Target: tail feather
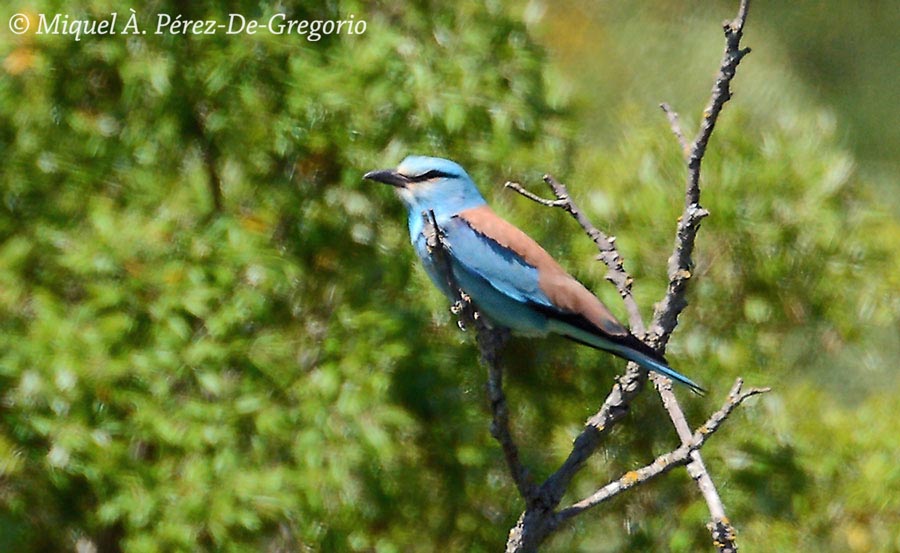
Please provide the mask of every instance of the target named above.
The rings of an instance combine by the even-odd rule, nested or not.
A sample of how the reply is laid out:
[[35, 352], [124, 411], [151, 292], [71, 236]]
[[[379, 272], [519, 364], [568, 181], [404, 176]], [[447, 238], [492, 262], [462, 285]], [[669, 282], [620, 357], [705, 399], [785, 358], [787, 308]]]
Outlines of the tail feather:
[[679, 373], [667, 365], [650, 357], [643, 353], [630, 349], [631, 350], [619, 351], [618, 353], [627, 359], [636, 363], [647, 369], [661, 374], [675, 381], [687, 386], [694, 392], [700, 395], [704, 395], [706, 390], [685, 376]]
[[567, 338], [590, 347], [606, 351], [638, 364], [648, 370], [654, 371], [688, 387], [693, 391], [701, 395], [705, 394], [706, 390], [699, 385], [670, 367], [664, 357], [633, 335], [629, 333], [617, 336], [609, 335], [604, 335], [595, 329], [585, 328], [581, 325], [576, 326], [566, 321], [550, 319], [551, 331], [560, 333]]

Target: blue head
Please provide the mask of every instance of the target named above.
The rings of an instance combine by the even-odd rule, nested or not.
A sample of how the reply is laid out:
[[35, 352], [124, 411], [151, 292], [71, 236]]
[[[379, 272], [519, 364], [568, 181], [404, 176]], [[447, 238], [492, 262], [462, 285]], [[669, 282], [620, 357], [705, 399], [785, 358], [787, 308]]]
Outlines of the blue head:
[[462, 167], [456, 163], [446, 159], [422, 156], [407, 156], [395, 170], [379, 170], [366, 173], [364, 178], [394, 186], [399, 196], [410, 212], [410, 217], [421, 217], [422, 212], [433, 211], [437, 217], [447, 217], [469, 208], [483, 205], [485, 201], [474, 183]]

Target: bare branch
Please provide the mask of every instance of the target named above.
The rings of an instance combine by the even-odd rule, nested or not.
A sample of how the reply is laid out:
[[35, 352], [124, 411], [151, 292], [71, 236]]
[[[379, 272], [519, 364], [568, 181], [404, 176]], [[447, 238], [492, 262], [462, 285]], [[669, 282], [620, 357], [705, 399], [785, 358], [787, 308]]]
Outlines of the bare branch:
[[588, 419], [583, 430], [574, 441], [572, 450], [560, 468], [549, 477], [540, 488], [541, 494], [554, 507], [558, 504], [572, 479], [599, 445], [601, 439], [626, 414], [631, 401], [641, 390], [643, 385], [642, 370], [633, 363], [629, 363], [627, 372], [617, 382], [597, 413]]
[[615, 246], [615, 237], [607, 235], [592, 224], [575, 203], [571, 197], [566, 186], [549, 175], [545, 175], [543, 179], [556, 197], [556, 200], [548, 200], [540, 197], [528, 191], [516, 182], [506, 182], [505, 187], [513, 190], [527, 198], [544, 206], [561, 208], [573, 217], [595, 244], [599, 252], [598, 259], [604, 262], [609, 268], [605, 278], [616, 286], [628, 312], [629, 323], [633, 332], [639, 335], [644, 334], [644, 325], [639, 309], [631, 291], [633, 279], [624, 269], [624, 260]]
[[[710, 213], [700, 205], [700, 170], [709, 140], [723, 106], [731, 97], [730, 83], [742, 58], [750, 52], [750, 48], [740, 49], [740, 43], [749, 8], [749, 0], [741, 0], [737, 17], [723, 26], [726, 38], [725, 51], [708, 106], [705, 110], [697, 136], [688, 148], [676, 114], [666, 103], [661, 106], [668, 118], [683, 154], [690, 152], [686, 160], [688, 173], [686, 185], [684, 210], [677, 227], [675, 244], [668, 263], [669, 284], [664, 299], [658, 303], [650, 327], [649, 342], [655, 342], [657, 348], [663, 350], [676, 326], [679, 315], [687, 305], [686, 294], [687, 284], [693, 273], [692, 253], [700, 222]], [[709, 525], [713, 542], [720, 553], [736, 553], [735, 532], [726, 515], [724, 505], [698, 450], [690, 451], [691, 462], [688, 466], [688, 472], [695, 481], [708, 506], [711, 518]], [[667, 411], [683, 444], [687, 444], [690, 437], [688, 424], [670, 387], [657, 383], [657, 388]]]
[[492, 414], [491, 434], [501, 445], [506, 463], [520, 494], [529, 503], [536, 495], [536, 488], [528, 471], [520, 461], [517, 447], [510, 432], [508, 409], [502, 386], [503, 373], [499, 360], [500, 352], [508, 339], [510, 332], [506, 329], [492, 328], [480, 316], [470, 298], [459, 288], [450, 259], [443, 242], [443, 234], [432, 211], [423, 214], [425, 224], [423, 230], [426, 240], [426, 245], [439, 270], [445, 275], [448, 288], [454, 292], [455, 299], [452, 311], [459, 316], [460, 328], [474, 327], [482, 363], [488, 370], [488, 379], [487, 388]]
[[[710, 214], [699, 205], [700, 194], [699, 181], [701, 164], [709, 139], [723, 105], [731, 97], [730, 82], [740, 61], [750, 50], [738, 48], [750, 0], [741, 0], [737, 19], [725, 23], [726, 49], [709, 104], [704, 113], [699, 132], [693, 143], [688, 144], [676, 113], [666, 104], [661, 104], [688, 164], [688, 174], [684, 212], [679, 220], [673, 254], [669, 260], [669, 284], [666, 295], [655, 311], [650, 334], [644, 339], [659, 351], [663, 351], [677, 323], [678, 316], [687, 304], [685, 297], [687, 283], [692, 275], [692, 252], [700, 221]], [[575, 440], [572, 451], [561, 467], [540, 487], [540, 502], [524, 512], [510, 533], [507, 551], [530, 551], [556, 528], [558, 514], [553, 513], [570, 481], [599, 444], [600, 439], [626, 411], [629, 403], [642, 387], [645, 373], [631, 362], [626, 373], [614, 387], [599, 411], [588, 420], [583, 431]], [[683, 443], [676, 463], [667, 466], [666, 471], [677, 465], [688, 464], [688, 470], [708, 504], [712, 520], [709, 526], [716, 546], [721, 553], [736, 551], [734, 531], [725, 515], [724, 506], [703, 462], [685, 417], [667, 379], [654, 374], [653, 378], [664, 405]], [[632, 279], [626, 271], [612, 239], [593, 226], [573, 202], [566, 187], [548, 175], [544, 177], [557, 200], [546, 200], [529, 192], [516, 183], [506, 183], [507, 187], [544, 206], [561, 208], [573, 216], [598, 247], [600, 258], [608, 267], [607, 280], [615, 284], [626, 305], [633, 332], [643, 335], [644, 326], [631, 291]], [[729, 413], [745, 398], [761, 392], [755, 389], [741, 397], [739, 380], [731, 394], [739, 399], [723, 408]], [[625, 489], [620, 482], [614, 482], [599, 491], [616, 495]], [[569, 512], [572, 517], [583, 509]], [[645, 467], [652, 472], [656, 464]], [[715, 420], [722, 410], [710, 419]]]
[[557, 520], [561, 522], [613, 498], [627, 489], [646, 483], [678, 466], [682, 466], [691, 462], [691, 454], [698, 451], [730, 415], [736, 407], [749, 397], [767, 392], [770, 388], [752, 388], [742, 392], [743, 381], [739, 377], [724, 405], [693, 433], [689, 441], [673, 451], [658, 457], [654, 462], [634, 471], [630, 471], [614, 481], [606, 485], [590, 496], [557, 512]]
[[704, 112], [699, 131], [691, 146], [687, 161], [688, 173], [685, 197], [685, 208], [678, 224], [674, 249], [668, 265], [669, 285], [665, 297], [657, 306], [650, 329], [660, 345], [665, 344], [677, 324], [677, 318], [687, 305], [685, 297], [687, 282], [691, 278], [693, 265], [691, 257], [696, 236], [701, 220], [710, 214], [700, 206], [700, 168], [709, 140], [723, 106], [731, 97], [730, 83], [742, 58], [750, 52], [750, 48], [740, 49], [740, 41], [747, 15], [750, 0], [741, 0], [737, 17], [723, 26], [726, 38], [725, 51], [709, 103]]
[[545, 199], [525, 189], [519, 184], [519, 183], [507, 181], [504, 185], [504, 187], [510, 189], [531, 200], [541, 205], [548, 207], [555, 207], [566, 208], [567, 202], [568, 201], [559, 199], [553, 200]]
[[487, 390], [493, 417], [490, 429], [492, 435], [501, 446], [509, 470], [520, 494], [527, 503], [532, 503], [537, 495], [537, 489], [529, 472], [519, 459], [518, 447], [513, 440], [509, 426], [509, 415], [505, 395], [502, 387], [503, 373], [499, 358], [499, 353], [509, 337], [507, 329], [491, 329], [481, 325], [477, 332], [477, 340], [482, 362], [488, 369], [488, 377]]
[[[712, 479], [698, 450], [690, 452], [690, 462], [687, 466], [688, 473], [696, 483], [700, 492], [706, 500], [710, 514], [711, 520], [725, 520], [726, 516], [723, 503]], [[686, 444], [690, 443], [692, 434], [689, 425], [671, 388], [671, 383], [666, 379], [655, 379], [658, 393], [682, 443]]]
[[[551, 506], [550, 511], [558, 504], [572, 479], [599, 445], [602, 438], [625, 414], [630, 402], [642, 388], [645, 377], [642, 369], [633, 363], [629, 363], [625, 373], [607, 397], [601, 409], [587, 421], [582, 432], [574, 441], [572, 451], [557, 471], [548, 478], [540, 488], [541, 503]], [[557, 200], [546, 200], [526, 191], [517, 183], [506, 183], [507, 187], [542, 205], [561, 208], [574, 217], [585, 232], [595, 243], [600, 253], [598, 258], [608, 266], [607, 280], [614, 283], [628, 308], [630, 325], [637, 333], [642, 332], [644, 325], [632, 293], [633, 279], [625, 269], [623, 259], [614, 245], [614, 238], [609, 238], [592, 224], [579, 209], [569, 194], [566, 186], [547, 174], [544, 178]], [[697, 450], [690, 450], [688, 471], [707, 501], [713, 521], [726, 521], [724, 506]], [[673, 392], [670, 381], [654, 372], [651, 376], [680, 438], [684, 444], [689, 444], [691, 437], [690, 428]], [[551, 532], [553, 526], [548, 521], [532, 527]], [[525, 522], [526, 511], [519, 523]]]

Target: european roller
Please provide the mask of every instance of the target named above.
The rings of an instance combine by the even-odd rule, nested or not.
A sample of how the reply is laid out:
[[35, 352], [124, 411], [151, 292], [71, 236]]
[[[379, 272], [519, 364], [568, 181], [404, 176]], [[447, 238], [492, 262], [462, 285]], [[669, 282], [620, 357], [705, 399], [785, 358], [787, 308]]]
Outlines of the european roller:
[[581, 344], [611, 353], [684, 384], [698, 392], [704, 391], [699, 385], [669, 367], [665, 358], [631, 334], [596, 296], [558, 264], [549, 253], [522, 231], [499, 216], [489, 207], [471, 178], [459, 164], [445, 159], [421, 156], [408, 156], [395, 169], [370, 171], [363, 178], [393, 186], [408, 210], [408, 224], [411, 241], [430, 278], [452, 302], [457, 298], [427, 242], [426, 219], [433, 212], [456, 285], [471, 298], [479, 312], [495, 325], [509, 328], [516, 335], [543, 336], [554, 332]]

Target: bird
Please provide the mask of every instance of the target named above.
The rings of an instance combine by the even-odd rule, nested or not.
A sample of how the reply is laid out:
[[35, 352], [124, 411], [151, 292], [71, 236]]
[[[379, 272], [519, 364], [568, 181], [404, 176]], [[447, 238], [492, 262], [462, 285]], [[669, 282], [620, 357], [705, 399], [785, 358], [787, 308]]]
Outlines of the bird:
[[[687, 386], [693, 391], [701, 394], [706, 391], [695, 382], [671, 368], [664, 357], [631, 333], [590, 290], [569, 273], [542, 247], [524, 232], [495, 213], [487, 203], [474, 182], [459, 164], [444, 158], [409, 155], [394, 169], [373, 170], [364, 174], [363, 178], [392, 186], [408, 211], [408, 226], [411, 242], [432, 282], [452, 301], [458, 300], [458, 292], [451, 289], [451, 281], [471, 299], [479, 313], [496, 326], [506, 327], [514, 334], [524, 336], [542, 336], [558, 334], [573, 341], [618, 356]], [[430, 219], [439, 230], [441, 245], [449, 263], [442, 265], [428, 239]], [[444, 266], [448, 266], [453, 278], [448, 280]]]

